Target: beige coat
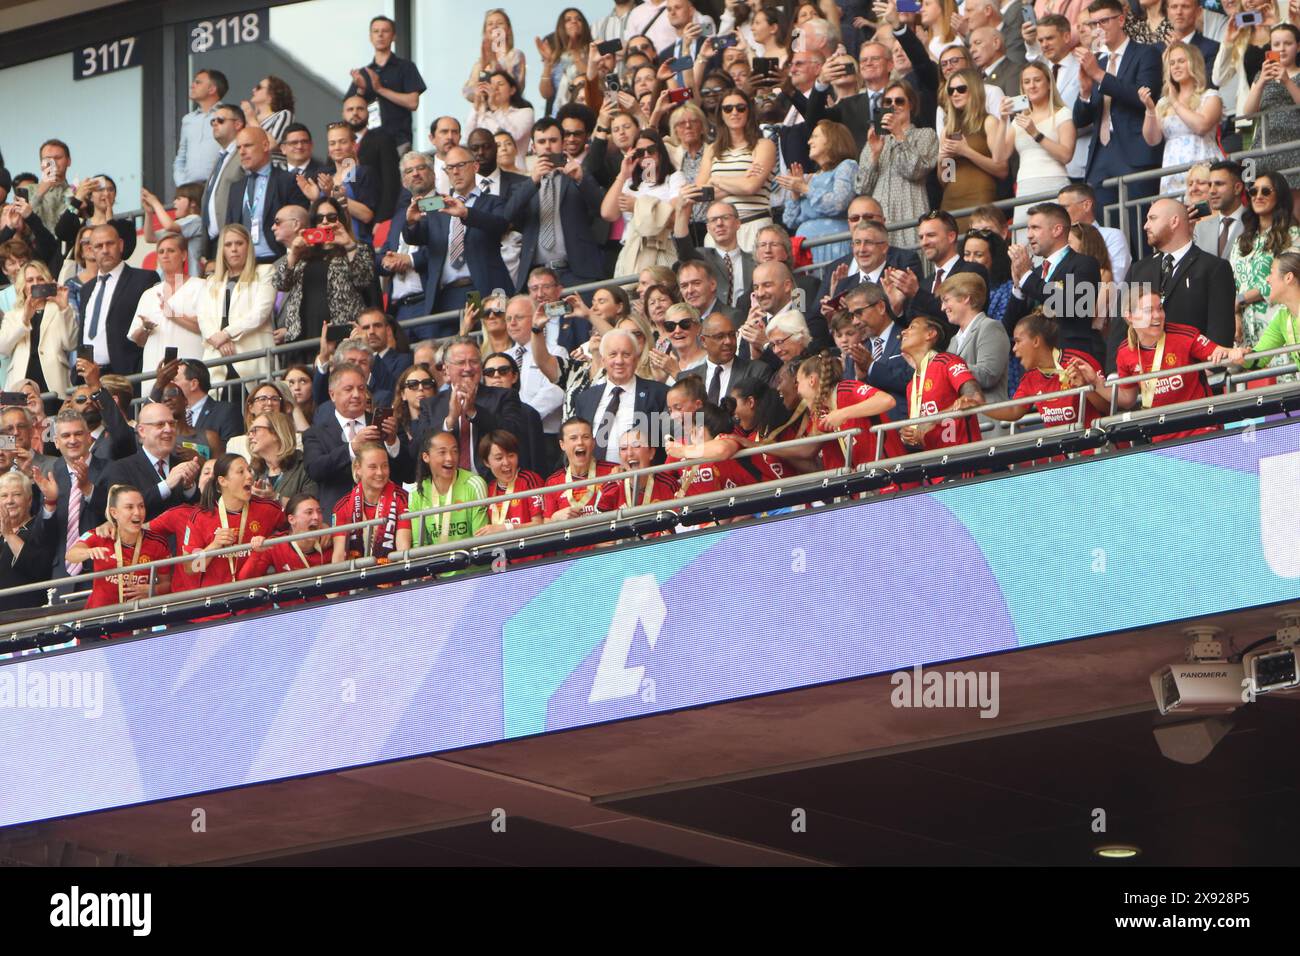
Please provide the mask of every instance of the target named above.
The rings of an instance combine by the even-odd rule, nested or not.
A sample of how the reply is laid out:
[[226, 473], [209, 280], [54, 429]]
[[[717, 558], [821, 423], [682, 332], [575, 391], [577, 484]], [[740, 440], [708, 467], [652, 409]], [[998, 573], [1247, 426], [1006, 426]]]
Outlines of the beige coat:
[[[255, 283], [236, 286], [232, 295], [227, 330], [234, 343], [237, 355], [274, 346], [272, 319], [275, 291], [272, 283], [273, 265], [266, 264], [257, 266]], [[197, 292], [192, 310], [188, 303], [173, 305], [179, 311], [196, 316], [204, 343], [203, 362], [210, 364], [221, 361], [221, 353], [209, 344], [205, 341], [221, 329], [221, 321], [224, 304], [224, 285], [220, 286], [210, 277]], [[273, 364], [264, 357], [237, 362], [233, 371], [240, 377], [249, 377], [269, 374]], [[213, 384], [217, 384], [224, 378], [219, 367], [213, 367]]]
[[[39, 360], [48, 389], [60, 396], [66, 395], [70, 389], [69, 353], [79, 345], [79, 325], [75, 311], [70, 307], [61, 310], [55, 301], [48, 299], [43, 312], [39, 349]], [[19, 382], [27, 378], [30, 348], [30, 326], [27, 321], [25, 306], [20, 305], [5, 314], [0, 324], [0, 352], [12, 358], [4, 390], [16, 392]]]

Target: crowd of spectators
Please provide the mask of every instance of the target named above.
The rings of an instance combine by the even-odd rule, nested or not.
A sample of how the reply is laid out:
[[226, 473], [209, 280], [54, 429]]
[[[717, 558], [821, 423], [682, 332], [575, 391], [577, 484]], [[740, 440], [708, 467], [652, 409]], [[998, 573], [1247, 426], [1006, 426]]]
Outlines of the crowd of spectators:
[[[873, 459], [874, 439], [734, 458], [742, 448], [1023, 398], [1014, 408], [890, 431], [885, 454], [946, 448], [1036, 410], [1049, 425], [1077, 422], [1079, 404], [1036, 397], [1086, 383], [1085, 422], [1114, 408], [1154, 407], [1210, 394], [1204, 374], [1114, 386], [1107, 377], [1207, 360], [1240, 364], [1251, 349], [1299, 344], [1300, 226], [1292, 196], [1300, 145], [1234, 163], [1227, 152], [1300, 141], [1299, 3], [1088, 0], [922, 0], [916, 13], [900, 12], [896, 0], [764, 3], [618, 0], [610, 11], [560, 10], [552, 34], [519, 44], [506, 10], [489, 11], [462, 91], [467, 111], [414, 128], [425, 76], [395, 52], [396, 25], [384, 16], [371, 21], [372, 63], [352, 72], [336, 121], [314, 131], [295, 118], [293, 89], [268, 74], [241, 100], [216, 67], [194, 75], [172, 170], [177, 186], [169, 201], [142, 190], [143, 228], [123, 216], [112, 176], [74, 168], [70, 147], [54, 136], [40, 145], [37, 174], [0, 172], [0, 313], [0, 506], [7, 586], [120, 567], [163, 555], [194, 556], [156, 580], [123, 571], [95, 583], [91, 606], [474, 536]], [[1131, 203], [1105, 226], [1116, 177], [1147, 173], [1126, 186]], [[618, 474], [663, 459], [681, 466], [647, 481]], [[36, 591], [0, 599], [3, 611], [45, 603]], [[477, 503], [491, 493], [537, 492], [497, 507]], [[155, 269], [129, 265], [141, 242], [157, 255]], [[466, 508], [412, 521], [410, 511], [463, 503]], [[364, 532], [331, 534], [329, 526], [376, 518]], [[304, 544], [270, 540], [289, 530], [321, 533]], [[546, 490], [574, 480], [609, 477], [582, 490]], [[530, 57], [540, 102], [524, 99]], [[247, 550], [208, 560], [207, 551], [244, 543]], [[439, 81], [460, 83], [460, 63]]]

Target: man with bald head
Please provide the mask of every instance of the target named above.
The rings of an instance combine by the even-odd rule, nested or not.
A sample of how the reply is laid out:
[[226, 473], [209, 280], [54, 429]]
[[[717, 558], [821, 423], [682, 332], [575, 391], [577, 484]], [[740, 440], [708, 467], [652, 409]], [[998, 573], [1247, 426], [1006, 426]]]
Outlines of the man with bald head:
[[[443, 195], [444, 208], [426, 213], [419, 208], [419, 199], [413, 199], [407, 209], [403, 239], [412, 246], [423, 246], [427, 255], [427, 274], [430, 285], [435, 285], [434, 312], [458, 311], [463, 307], [470, 292], [476, 289], [486, 294], [497, 287], [512, 295], [515, 287], [501, 255], [501, 241], [509, 227], [506, 202], [499, 197], [484, 192], [477, 180], [478, 164], [468, 149], [456, 145], [447, 151], [445, 168], [450, 182], [450, 191]], [[442, 329], [427, 327], [416, 334], [419, 338], [455, 332], [459, 322], [455, 318], [441, 321]]]
[[1013, 96], [1020, 95], [1020, 78], [1024, 65], [1023, 61], [1013, 60], [1007, 55], [1002, 34], [994, 27], [982, 27], [972, 32], [970, 40], [971, 55], [976, 67], [981, 70], [987, 84], [995, 85], [1008, 95]]
[[258, 264], [272, 264], [287, 251], [275, 235], [275, 214], [286, 205], [308, 206], [308, 201], [297, 185], [296, 178], [285, 170], [273, 167], [271, 160], [272, 145], [266, 132], [260, 126], [245, 126], [235, 138], [238, 161], [245, 175], [233, 185], [228, 196], [226, 223], [239, 223], [249, 230]]
[[972, 38], [979, 29], [987, 27], [999, 32], [1007, 55], [1014, 60], [1025, 62], [1025, 42], [1021, 32], [1023, 24], [1022, 0], [1010, 0], [1000, 3], [989, 0], [967, 0], [963, 7], [962, 14], [957, 20], [958, 31], [963, 37]]
[[[358, 164], [371, 169], [377, 178], [379, 189], [379, 200], [375, 212], [375, 222], [391, 218], [397, 208], [402, 185], [398, 164], [398, 148], [392, 136], [382, 128], [368, 128], [369, 115], [367, 100], [362, 95], [348, 95], [342, 102], [342, 119], [352, 131], [356, 144], [356, 157]], [[409, 126], [406, 134], [409, 142]]]
[[[1146, 287], [1160, 293], [1165, 311], [1178, 322], [1195, 328], [1216, 344], [1231, 348], [1236, 337], [1235, 286], [1231, 267], [1227, 260], [1202, 250], [1193, 242], [1193, 227], [1183, 203], [1170, 199], [1160, 199], [1153, 203], [1147, 214], [1144, 229], [1149, 244], [1156, 253], [1133, 263], [1127, 277], [1129, 289]], [[1106, 369], [1113, 372], [1117, 350], [1124, 340], [1125, 323], [1113, 323], [1107, 344]]]
[[80, 298], [81, 344], [93, 347], [95, 362], [102, 372], [127, 375], [141, 372], [143, 350], [127, 336], [143, 291], [160, 281], [157, 271], [132, 268], [123, 261], [123, 240], [113, 225], [105, 224], [92, 228], [89, 237], [97, 268], [97, 275], [84, 286]]
[[681, 373], [679, 379], [691, 373], [699, 375], [704, 382], [708, 400], [715, 405], [728, 395], [731, 388], [746, 378], [751, 377], [766, 381], [770, 378], [771, 368], [763, 362], [757, 362], [738, 354], [738, 330], [734, 320], [718, 312], [706, 317], [703, 323], [701, 337], [706, 353], [705, 361]]

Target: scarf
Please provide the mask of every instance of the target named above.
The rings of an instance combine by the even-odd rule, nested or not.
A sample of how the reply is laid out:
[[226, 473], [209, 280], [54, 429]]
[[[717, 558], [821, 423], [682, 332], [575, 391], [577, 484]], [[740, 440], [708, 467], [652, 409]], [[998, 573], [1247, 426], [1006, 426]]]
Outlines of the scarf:
[[[376, 511], [376, 517], [383, 519], [382, 524], [368, 528], [355, 529], [347, 535], [347, 552], [350, 557], [372, 556], [382, 559], [395, 550], [397, 523], [399, 515], [399, 488], [390, 481], [383, 490]], [[352, 515], [349, 524], [364, 521], [365, 495], [360, 483], [348, 495]]]

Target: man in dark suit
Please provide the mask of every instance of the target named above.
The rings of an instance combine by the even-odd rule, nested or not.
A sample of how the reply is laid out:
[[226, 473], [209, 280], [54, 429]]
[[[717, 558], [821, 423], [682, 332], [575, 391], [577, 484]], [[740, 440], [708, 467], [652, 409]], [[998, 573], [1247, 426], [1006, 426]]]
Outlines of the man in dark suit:
[[[537, 190], [530, 196], [523, 214], [523, 223], [516, 223], [522, 233], [521, 276], [537, 266], [551, 267], [564, 287], [605, 279], [603, 253], [592, 229], [592, 223], [598, 216], [603, 194], [597, 182], [585, 174], [577, 160], [562, 157], [562, 128], [556, 120], [546, 117], [534, 125], [532, 141], [537, 159], [531, 176]], [[558, 156], [564, 161], [558, 165], [551, 161]]]
[[414, 431], [415, 448], [423, 447], [424, 436], [432, 432], [449, 431], [458, 435], [460, 442], [460, 467], [491, 477], [486, 462], [479, 457], [478, 446], [481, 437], [495, 430], [502, 429], [514, 434], [519, 441], [521, 452], [521, 468], [534, 469], [542, 464], [524, 460], [524, 451], [536, 446], [536, 440], [530, 433], [517, 390], [482, 385], [483, 368], [479, 344], [474, 338], [458, 337], [447, 347], [444, 358], [448, 387], [436, 395], [423, 399]]
[[[1204, 59], [1207, 75], [1211, 72], [1220, 47], [1218, 42], [1203, 35], [1196, 27], [1196, 20], [1202, 6], [1194, 0], [1166, 0], [1166, 17], [1170, 25], [1170, 41], [1181, 42], [1194, 47], [1200, 51]], [[1155, 45], [1162, 58], [1167, 45], [1163, 42]]]
[[369, 394], [365, 384], [365, 371], [352, 363], [342, 363], [330, 375], [329, 393], [334, 409], [333, 414], [318, 420], [303, 435], [304, 463], [309, 476], [318, 484], [323, 512], [330, 513], [338, 501], [349, 493], [356, 483], [352, 470], [356, 449], [367, 442], [383, 444], [389, 455], [390, 479], [398, 484], [412, 479], [414, 472], [413, 461], [403, 433], [397, 431], [394, 418], [390, 415], [378, 426], [366, 409]]
[[[1095, 126], [1084, 179], [1095, 190], [1098, 209], [1116, 202], [1116, 189], [1101, 186], [1106, 179], [1158, 167], [1164, 147], [1148, 145], [1142, 135], [1146, 109], [1138, 94], [1140, 87], [1160, 90], [1163, 70], [1160, 56], [1154, 47], [1130, 41], [1124, 30], [1124, 16], [1128, 6], [1119, 0], [1094, 0], [1088, 6], [1085, 16], [1102, 37], [1105, 49], [1100, 59], [1082, 46], [1075, 48], [1074, 54], [1080, 61], [1080, 92], [1073, 109], [1075, 127]], [[1132, 184], [1128, 189], [1129, 198], [1151, 195], [1157, 188], [1158, 178]]]
[[406, 243], [403, 235], [407, 222], [407, 210], [413, 202], [434, 192], [436, 180], [433, 162], [424, 153], [413, 150], [401, 157], [401, 172], [404, 188], [398, 198], [397, 208], [390, 221], [385, 241], [375, 254], [378, 274], [391, 280], [388, 286], [388, 308], [401, 320], [432, 314], [439, 284], [429, 279], [429, 258], [427, 248]]
[[[1061, 347], [1082, 350], [1102, 360], [1102, 344], [1099, 334], [1092, 329], [1097, 296], [1101, 290], [1100, 267], [1096, 259], [1072, 250], [1069, 245], [1070, 216], [1064, 207], [1054, 203], [1042, 203], [1028, 209], [1027, 239], [1029, 247], [1015, 245], [1010, 248], [1012, 271], [1012, 295], [1003, 318], [1004, 327], [1009, 337], [1014, 337], [1015, 326], [1023, 316], [1040, 309], [1053, 317], [1059, 326]], [[1031, 253], [1040, 257], [1041, 263], [1036, 269], [1031, 265]]]
[[706, 351], [705, 361], [681, 372], [678, 379], [688, 374], [697, 374], [705, 384], [706, 396], [711, 403], [717, 405], [728, 395], [732, 387], [748, 378], [755, 378], [766, 382], [771, 377], [771, 369], [766, 363], [755, 361], [737, 354], [738, 338], [738, 329], [734, 319], [716, 313], [703, 320], [701, 337]]
[[481, 192], [501, 199], [505, 205], [505, 216], [511, 227], [502, 240], [502, 258], [511, 274], [516, 289], [520, 291], [527, 282], [520, 260], [522, 245], [522, 224], [526, 218], [529, 201], [536, 191], [536, 187], [528, 176], [499, 169], [497, 157], [497, 140], [491, 131], [480, 127], [470, 131], [465, 144], [478, 163], [477, 179]]
[[481, 192], [476, 181], [477, 165], [469, 151], [461, 147], [454, 147], [447, 152], [446, 167], [453, 190], [445, 197], [443, 209], [423, 214], [415, 201], [407, 207], [403, 240], [413, 246], [423, 246], [428, 256], [427, 274], [431, 285], [436, 283], [438, 291], [434, 299], [434, 312], [458, 311], [463, 307], [470, 292], [476, 289], [486, 292], [499, 287], [511, 295], [514, 290], [513, 282], [501, 256], [501, 241], [509, 226], [504, 200]]
[[947, 211], [932, 211], [922, 218], [917, 230], [918, 240], [921, 252], [933, 269], [932, 278], [918, 283], [911, 269], [886, 270], [884, 286], [894, 315], [900, 318], [905, 326], [917, 314], [940, 318], [944, 315], [937, 291], [947, 278], [963, 272], [976, 272], [988, 283], [987, 270], [980, 264], [966, 261], [958, 254], [956, 221]]
[[574, 415], [592, 423], [597, 451], [597, 460], [619, 464], [619, 437], [634, 426], [647, 428], [653, 443], [663, 444], [656, 440], [664, 431], [662, 425], [667, 407], [667, 385], [635, 376], [635, 370], [642, 348], [629, 332], [617, 330], [604, 334], [599, 348], [608, 375], [606, 381], [589, 387], [579, 392], [574, 401]]
[[856, 322], [861, 322], [865, 332], [861, 346], [852, 353], [855, 377], [890, 394], [896, 401], [895, 409], [888, 415], [892, 419], [907, 418], [906, 388], [913, 375], [913, 369], [904, 359], [901, 353], [901, 329], [890, 313], [887, 298], [882, 287], [871, 282], [854, 286], [845, 294], [844, 307]]
[[683, 301], [695, 308], [702, 318], [712, 314], [720, 314], [733, 319], [737, 318], [737, 311], [721, 301], [717, 294], [718, 279], [712, 268], [703, 259], [692, 259], [679, 262], [677, 269], [678, 285]]
[[92, 508], [94, 489], [108, 466], [108, 462], [91, 454], [90, 429], [83, 415], [74, 411], [63, 411], [56, 417], [54, 437], [61, 456], [55, 460], [51, 470], [42, 472], [39, 482], [45, 500], [37, 520], [45, 527], [43, 532], [54, 549], [52, 576], [56, 578], [81, 573], [81, 565], [68, 566], [64, 557], [67, 548], [83, 533], [96, 527], [104, 518]]
[[[819, 307], [827, 297], [836, 298], [858, 284], [869, 283], [881, 284], [887, 268], [910, 269], [916, 276], [919, 284], [923, 277], [919, 257], [914, 250], [895, 248], [889, 245], [889, 235], [883, 223], [872, 219], [862, 218], [852, 225], [851, 254], [828, 264], [824, 271], [817, 301]], [[858, 197], [854, 202], [875, 202], [869, 197]]]
[[274, 235], [274, 220], [279, 209], [286, 205], [309, 206], [308, 201], [299, 188], [295, 177], [282, 169], [275, 168], [271, 161], [272, 146], [266, 132], [259, 127], [245, 127], [236, 137], [240, 165], [245, 174], [231, 189], [227, 201], [226, 224], [239, 223], [249, 230], [258, 264], [271, 264], [287, 252]]
[[717, 277], [717, 297], [726, 306], [734, 308], [740, 292], [752, 285], [752, 275], [755, 263], [753, 257], [740, 248], [737, 241], [740, 221], [733, 204], [720, 201], [709, 203], [706, 215], [706, 228], [717, 246], [697, 248], [689, 236], [691, 212], [702, 187], [689, 185], [684, 191], [674, 219], [673, 239], [680, 261], [700, 260], [709, 265]]
[[76, 411], [82, 415], [89, 429], [88, 442], [91, 456], [101, 461], [104, 466], [115, 459], [128, 457], [138, 450], [136, 435], [119, 405], [101, 382], [101, 370], [97, 364], [79, 357], [76, 363], [76, 370], [85, 383], [75, 387], [60, 411]]
[[380, 308], [367, 308], [362, 310], [357, 319], [357, 329], [374, 355], [374, 364], [383, 366], [395, 385], [397, 379], [403, 371], [413, 363], [413, 357], [409, 351], [402, 352], [390, 341], [391, 331], [387, 314]]
[[379, 198], [375, 213], [375, 222], [389, 219], [396, 213], [398, 198], [402, 185], [399, 173], [397, 145], [392, 136], [382, 128], [368, 129], [368, 107], [364, 97], [355, 95], [345, 98], [342, 107], [342, 118], [357, 138], [357, 163], [374, 171], [378, 181]]
[[134, 455], [114, 461], [107, 466], [95, 487], [91, 507], [96, 514], [105, 514], [108, 492], [114, 484], [129, 484], [143, 492], [147, 521], [178, 504], [196, 502], [198, 497], [198, 477], [202, 466], [199, 456], [181, 456], [176, 453], [176, 424], [171, 409], [163, 403], [148, 403], [142, 407], [137, 419], [137, 432], [140, 448]]
[[235, 140], [237, 135], [245, 126], [245, 120], [242, 110], [235, 104], [221, 104], [213, 109], [210, 120], [214, 138], [221, 149], [205, 187], [201, 202], [202, 225], [209, 259], [215, 248], [215, 241], [221, 227], [225, 225], [228, 200], [231, 188], [241, 177], [243, 173], [239, 163]]
[[[755, 241], [754, 259], [756, 268], [766, 263], [777, 262], [784, 264], [792, 272], [795, 289], [801, 290], [807, 321], [812, 332], [815, 349], [828, 347], [831, 343], [829, 330], [819, 312], [817, 295], [820, 285], [820, 278], [814, 273], [793, 273], [794, 267], [792, 245], [789, 233], [783, 226], [773, 224], [760, 229]], [[750, 298], [754, 291], [753, 283], [738, 295], [737, 318], [747, 315], [751, 308]], [[742, 354], [746, 354], [746, 347], [742, 345]]]
[[[1196, 246], [1193, 240], [1193, 228], [1184, 205], [1174, 200], [1160, 199], [1153, 203], [1147, 214], [1145, 232], [1149, 243], [1156, 253], [1132, 264], [1128, 276], [1130, 287], [1143, 287], [1160, 291], [1163, 308], [1171, 321], [1193, 327], [1217, 344], [1232, 348], [1236, 333], [1235, 299], [1236, 293], [1231, 263]], [[1114, 372], [1116, 351], [1123, 342], [1127, 326], [1121, 322], [1112, 322], [1106, 349], [1106, 370]]]
[[[211, 381], [209, 368], [198, 360], [188, 359], [179, 362], [176, 368], [174, 381], [186, 402], [185, 416], [201, 437], [207, 429], [215, 431], [224, 443], [246, 431], [239, 409], [230, 403], [213, 399], [210, 395]], [[156, 388], [159, 394], [165, 386], [164, 376], [160, 375]]]
[[313, 141], [309, 128], [304, 124], [295, 122], [286, 126], [281, 136], [280, 147], [285, 157], [286, 171], [295, 177], [300, 175], [314, 184], [319, 173], [334, 174], [333, 166], [324, 164], [316, 160], [312, 155]]
[[373, 353], [364, 339], [353, 337], [344, 340], [334, 347], [325, 341], [323, 353], [318, 354], [313, 376], [313, 398], [317, 407], [313, 424], [317, 424], [334, 413], [334, 407], [329, 398], [329, 381], [333, 370], [346, 363], [354, 365], [363, 370], [372, 409], [393, 404], [395, 382], [386, 365], [376, 361]]
[[93, 346], [95, 363], [104, 371], [124, 375], [132, 375], [141, 372], [143, 349], [130, 340], [127, 334], [144, 291], [159, 281], [157, 272], [133, 268], [123, 261], [123, 241], [115, 228], [108, 224], [94, 227], [90, 235], [92, 249], [97, 259], [97, 276], [83, 287], [80, 298], [80, 314], [83, 345]]

